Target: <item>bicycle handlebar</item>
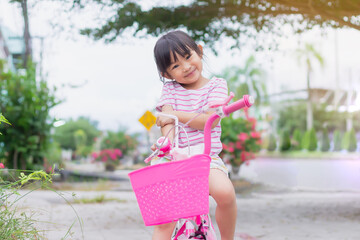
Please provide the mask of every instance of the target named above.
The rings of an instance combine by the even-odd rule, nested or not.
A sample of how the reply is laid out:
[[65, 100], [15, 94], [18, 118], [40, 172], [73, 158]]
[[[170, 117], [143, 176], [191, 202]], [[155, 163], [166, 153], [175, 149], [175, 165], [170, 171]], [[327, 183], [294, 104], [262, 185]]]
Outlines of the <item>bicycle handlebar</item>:
[[227, 106], [223, 106], [223, 111], [226, 116], [227, 116], [232, 113], [236, 111], [242, 109], [240, 108], [248, 107], [252, 106], [254, 103], [255, 102], [253, 97], [248, 95], [244, 95], [243, 98]]
[[209, 155], [210, 155], [211, 145], [211, 128], [214, 121], [222, 115], [228, 116], [230, 114], [245, 107], [249, 107], [253, 105], [254, 101], [253, 97], [248, 95], [244, 95], [242, 99], [240, 99], [233, 103], [227, 106], [225, 105], [222, 106], [222, 114], [218, 112], [217, 113], [213, 113], [208, 119], [205, 125], [204, 130], [204, 154]]

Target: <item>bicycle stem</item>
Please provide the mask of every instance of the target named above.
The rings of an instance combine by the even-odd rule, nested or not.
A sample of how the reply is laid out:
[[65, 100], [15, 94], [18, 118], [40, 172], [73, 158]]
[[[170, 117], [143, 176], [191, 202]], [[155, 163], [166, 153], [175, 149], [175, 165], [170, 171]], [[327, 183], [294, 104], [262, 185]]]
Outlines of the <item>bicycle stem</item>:
[[[223, 112], [225, 116], [227, 116], [232, 113], [245, 107], [250, 107], [252, 106], [254, 102], [254, 98], [248, 95], [244, 95], [243, 98], [227, 106], [226, 105], [222, 106], [221, 107]], [[213, 113], [208, 119], [205, 124], [204, 131], [204, 154], [209, 155], [210, 155], [211, 145], [211, 133], [212, 125], [215, 120], [220, 117], [217, 113]]]

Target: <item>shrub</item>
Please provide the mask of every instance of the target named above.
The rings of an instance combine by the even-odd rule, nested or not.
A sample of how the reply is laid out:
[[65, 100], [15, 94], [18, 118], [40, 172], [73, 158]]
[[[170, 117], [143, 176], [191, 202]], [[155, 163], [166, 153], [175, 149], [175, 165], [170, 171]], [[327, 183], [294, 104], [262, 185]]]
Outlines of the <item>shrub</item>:
[[328, 134], [328, 132], [327, 128], [324, 128], [322, 132], [321, 141], [321, 146], [320, 148], [322, 152], [326, 152], [329, 151], [330, 147], [330, 142]]
[[348, 150], [346, 151], [352, 152], [356, 151], [357, 147], [357, 143], [355, 131], [354, 129], [349, 130], [351, 131], [346, 132], [343, 138], [342, 145], [343, 149]]
[[291, 146], [290, 135], [288, 130], [283, 130], [281, 135], [280, 142], [280, 151], [286, 151], [290, 150]]
[[305, 149], [309, 151], [315, 151], [317, 148], [317, 138], [316, 133], [314, 128], [313, 128], [310, 130], [306, 131], [306, 132], [302, 140], [302, 145], [303, 149]]
[[271, 133], [269, 136], [269, 144], [267, 148], [267, 150], [271, 152], [276, 150], [277, 146], [277, 144], [276, 140], [275, 135]]
[[334, 149], [332, 150], [337, 151], [341, 151], [342, 149], [342, 145], [341, 134], [339, 130], [335, 130], [333, 136]]
[[301, 131], [299, 129], [295, 129], [293, 135], [291, 143], [291, 148], [294, 150], [301, 150], [302, 148], [301, 144], [302, 136]]
[[230, 117], [222, 119], [221, 123], [222, 131], [221, 140], [223, 144], [223, 150], [222, 154], [228, 154], [230, 157], [230, 162], [232, 166], [239, 166], [243, 163], [255, 158], [254, 153], [260, 150], [261, 139], [260, 133], [255, 130], [256, 126], [256, 119], [252, 118], [247, 115], [247, 110], [245, 110], [246, 118], [234, 118]]

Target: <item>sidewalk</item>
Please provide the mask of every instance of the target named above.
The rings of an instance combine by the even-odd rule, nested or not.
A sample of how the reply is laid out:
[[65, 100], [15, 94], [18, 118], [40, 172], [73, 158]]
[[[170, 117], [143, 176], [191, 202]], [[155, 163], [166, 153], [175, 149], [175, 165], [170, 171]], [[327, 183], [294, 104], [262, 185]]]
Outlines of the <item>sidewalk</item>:
[[[335, 192], [331, 193], [325, 192], [292, 192], [260, 186], [253, 186], [241, 189], [237, 196], [238, 213], [235, 239], [249, 239], [280, 240], [284, 239], [298, 240], [303, 239], [352, 240], [359, 239], [360, 233], [360, 192]], [[34, 218], [38, 220], [36, 224], [38, 228], [44, 230], [44, 235], [49, 239], [58, 240], [65, 236], [71, 225], [75, 222], [71, 230], [71, 236], [65, 239], [108, 240], [121, 239], [138, 240], [151, 239], [152, 227], [145, 227], [133, 192], [129, 188], [129, 182], [124, 181], [114, 191], [63, 191], [62, 195], [69, 201], [73, 200], [73, 193], [79, 198], [93, 198], [103, 194], [108, 198], [115, 198], [120, 201], [107, 202], [99, 204], [76, 204], [68, 205], [61, 197], [50, 191], [35, 191], [19, 202], [18, 208], [25, 211], [34, 213]], [[214, 215], [216, 203], [211, 199], [210, 204], [210, 211], [215, 228], [218, 233]], [[76, 213], [77, 213], [83, 223], [83, 235], [78, 221]], [[27, 191], [20, 191], [22, 195]]]

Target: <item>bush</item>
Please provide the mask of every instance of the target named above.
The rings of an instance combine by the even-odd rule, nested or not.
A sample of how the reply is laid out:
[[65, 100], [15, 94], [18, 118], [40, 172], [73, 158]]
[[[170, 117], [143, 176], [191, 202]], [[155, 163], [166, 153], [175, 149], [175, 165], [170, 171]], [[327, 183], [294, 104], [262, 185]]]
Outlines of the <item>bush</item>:
[[309, 151], [315, 151], [317, 148], [317, 138], [316, 133], [314, 128], [313, 128], [310, 130], [306, 131], [306, 132], [302, 140], [302, 145], [303, 149], [305, 149]]
[[283, 130], [281, 135], [280, 142], [280, 151], [286, 151], [290, 150], [291, 146], [290, 135], [288, 130]]
[[292, 142], [291, 140], [291, 145], [293, 150], [301, 150], [302, 148], [301, 143], [302, 139], [302, 135], [300, 130], [299, 129], [295, 129], [293, 135]]
[[356, 151], [357, 147], [357, 143], [355, 131], [354, 129], [349, 130], [351, 131], [346, 132], [343, 138], [342, 145], [343, 149], [348, 150], [346, 151], [352, 152]]
[[324, 128], [322, 132], [321, 146], [320, 148], [322, 152], [326, 152], [329, 151], [330, 147], [330, 141], [329, 139], [328, 132], [327, 128]]
[[232, 116], [222, 119], [221, 123], [222, 131], [221, 140], [223, 144], [223, 150], [222, 154], [228, 154], [230, 157], [230, 162], [232, 166], [241, 166], [243, 163], [255, 158], [254, 153], [260, 150], [261, 139], [260, 133], [255, 130], [256, 126], [256, 119], [252, 118], [247, 115], [247, 111], [245, 109], [246, 118], [232, 118]]
[[334, 149], [332, 150], [337, 151], [341, 151], [342, 149], [342, 141], [341, 134], [339, 130], [335, 130], [333, 136]]
[[271, 152], [276, 150], [277, 146], [276, 138], [275, 138], [274, 134], [271, 133], [269, 136], [269, 144], [267, 148], [267, 150]]

